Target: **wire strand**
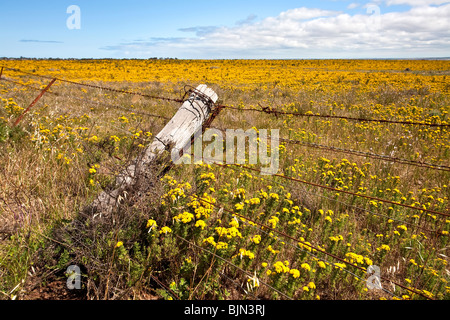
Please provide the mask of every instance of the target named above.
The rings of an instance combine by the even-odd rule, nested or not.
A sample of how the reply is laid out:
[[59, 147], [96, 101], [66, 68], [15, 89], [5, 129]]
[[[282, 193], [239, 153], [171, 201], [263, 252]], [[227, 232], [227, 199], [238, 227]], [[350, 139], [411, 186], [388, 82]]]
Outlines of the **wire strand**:
[[[418, 208], [413, 206], [400, 203], [384, 199], [373, 197], [367, 195], [355, 193], [348, 191], [338, 189], [331, 187], [318, 184], [294, 178], [279, 174], [273, 174], [273, 176], [279, 177], [285, 179], [301, 183], [337, 192], [351, 195], [377, 201], [400, 206], [411, 209], [417, 210], [434, 214], [447, 217], [450, 217], [450, 214], [423, 208]], [[221, 164], [215, 163], [220, 166], [227, 167], [231, 166], [244, 168], [253, 171], [261, 173], [263, 171], [242, 165], [232, 164]]]

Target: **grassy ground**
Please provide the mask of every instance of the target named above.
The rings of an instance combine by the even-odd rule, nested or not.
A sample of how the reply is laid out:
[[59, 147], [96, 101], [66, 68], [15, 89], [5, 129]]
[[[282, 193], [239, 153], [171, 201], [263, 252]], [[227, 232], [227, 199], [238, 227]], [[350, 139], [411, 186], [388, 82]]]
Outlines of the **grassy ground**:
[[[164, 174], [157, 167], [149, 193], [132, 198], [125, 197], [113, 218], [94, 220], [79, 213], [102, 189], [108, 187], [119, 170], [142, 151], [168, 120], [148, 116], [141, 112], [171, 118], [180, 104], [57, 82], [16, 128], [12, 124], [39, 92], [31, 87], [44, 87], [48, 80], [5, 69], [2, 76], [27, 86], [0, 80], [0, 291], [4, 299], [64, 298], [69, 299], [255, 299], [404, 299], [449, 299], [448, 243], [449, 217], [350, 195], [272, 176], [262, 176], [248, 169], [201, 164], [175, 167]], [[272, 107], [281, 111], [444, 124], [449, 124], [448, 61], [123, 61], [1, 61], [4, 65], [37, 74], [55, 76], [113, 88], [160, 96], [180, 98], [184, 85], [209, 84], [224, 104], [245, 108]], [[332, 119], [279, 116], [224, 109], [212, 125], [221, 129], [279, 129], [281, 138], [296, 140], [304, 144], [281, 143], [280, 148], [280, 174], [321, 185], [445, 213], [449, 212], [449, 172], [311, 147], [311, 143], [361, 151], [414, 161], [450, 166], [449, 128]], [[367, 289], [365, 271], [371, 264], [380, 267], [381, 276], [407, 288], [382, 280], [384, 291]], [[65, 289], [66, 268], [77, 264], [83, 272], [81, 291], [69, 291]]]

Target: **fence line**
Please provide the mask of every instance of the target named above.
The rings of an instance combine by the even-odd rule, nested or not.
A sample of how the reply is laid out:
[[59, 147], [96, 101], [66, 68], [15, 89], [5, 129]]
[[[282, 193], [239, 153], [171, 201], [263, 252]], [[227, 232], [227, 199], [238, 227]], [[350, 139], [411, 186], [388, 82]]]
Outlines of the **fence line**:
[[[450, 235], [443, 234], [438, 231], [425, 228], [413, 223], [402, 220], [382, 214], [373, 212], [373, 211], [357, 206], [335, 199], [325, 196], [321, 194], [314, 194], [307, 190], [301, 190], [314, 196], [318, 196], [325, 199], [342, 204], [342, 205], [363, 211], [364, 211], [373, 215], [383, 217], [407, 225], [414, 227], [421, 230], [435, 235], [444, 236], [450, 237]], [[287, 185], [275, 180], [270, 180], [271, 183], [274, 183], [282, 186], [283, 187], [288, 188]], [[204, 160], [213, 162], [214, 159], [205, 158]], [[269, 181], [268, 179], [260, 177], [261, 180]], [[223, 165], [216, 163], [212, 163], [219, 166], [224, 167]], [[292, 187], [297, 189], [294, 185]], [[244, 167], [242, 168], [249, 169]]]
[[[38, 91], [42, 91], [42, 89], [31, 85], [30, 84], [26, 84], [13, 80], [10, 78], [8, 78], [2, 77], [0, 80], [3, 81], [9, 82], [14, 84], [30, 88], [31, 89]], [[47, 93], [52, 94], [58, 96], [60, 95], [56, 94], [49, 90]]]
[[[136, 95], [151, 99], [168, 101], [182, 103], [185, 101], [182, 99], [170, 98], [158, 96], [151, 95], [135, 92], [125, 90], [115, 89], [107, 87], [89, 84], [74, 81], [56, 77], [57, 81], [63, 82], [84, 87], [94, 88], [97, 89], [123, 94]], [[40, 78], [53, 79], [52, 77], [35, 74], [17, 69], [4, 67], [7, 70], [9, 70]]]
[[[410, 160], [371, 153], [348, 149], [344, 149], [331, 146], [327, 146], [318, 144], [302, 142], [297, 140], [280, 138], [280, 141], [293, 144], [297, 144], [309, 147], [328, 150], [338, 152], [388, 161], [420, 167], [428, 168], [445, 171], [450, 171], [450, 166], [440, 165], [424, 162]], [[321, 117], [341, 119], [350, 119], [358, 121], [383, 122], [388, 123], [396, 123], [422, 125], [433, 126], [450, 126], [446, 124], [431, 124], [410, 122], [398, 121], [393, 121], [381, 119], [371, 119], [353, 118], [336, 116], [300, 114], [301, 113], [290, 113], [277, 111], [269, 108], [255, 109], [248, 109], [216, 104], [216, 107], [223, 109], [232, 109], [244, 111], [256, 111], [271, 114], [298, 115], [298, 116], [302, 115], [308, 117]], [[124, 94], [129, 94], [141, 96], [146, 98], [177, 102], [182, 102], [185, 100], [143, 94], [141, 93], [115, 89], [96, 85], [92, 85], [59, 78], [55, 78], [59, 81], [77, 85], [89, 87]], [[124, 107], [111, 105], [105, 103], [95, 102], [91, 100], [72, 97], [74, 99], [87, 102], [101, 104], [107, 107], [123, 109], [130, 112], [131, 110]], [[34, 74], [17, 69], [4, 67], [6, 70], [10, 70], [41, 78], [51, 79], [51, 77]], [[166, 117], [150, 114], [136, 110], [132, 111], [147, 116], [158, 117], [167, 120], [169, 119]], [[7, 79], [1, 78], [3, 80], [24, 86], [28, 86], [36, 90], [42, 90], [32, 86]], [[188, 94], [187, 90], [184, 94]]]
[[[132, 109], [117, 105], [115, 105], [99, 101], [95, 101], [91, 99], [75, 97], [76, 96], [70, 96], [70, 100], [71, 99], [86, 103], [91, 104], [101, 105], [108, 108], [121, 109], [125, 111], [134, 112], [134, 113], [149, 117], [153, 117], [162, 119], [167, 120], [171, 120], [167, 117], [166, 117], [149, 113], [144, 111]], [[22, 86], [38, 91], [42, 91], [42, 89], [26, 84], [11, 80], [12, 79], [2, 78], [1, 80], [16, 84]], [[48, 90], [46, 93], [53, 95], [57, 97], [62, 97], [59, 93]]]
[[[310, 143], [298, 140], [289, 139], [283, 138], [279, 138], [278, 140], [285, 143], [301, 145], [302, 146], [320, 149], [332, 151], [334, 152], [348, 154], [362, 157], [366, 157], [403, 164], [432, 169], [444, 171], [450, 171], [450, 166], [434, 164], [430, 163], [411, 160], [399, 158], [383, 155], [372, 153], [349, 149], [344, 149], [332, 146], [323, 145], [314, 143]], [[221, 131], [222, 133], [226, 134], [226, 130], [211, 126], [210, 128]], [[271, 137], [269, 134], [268, 136], [269, 140]]]
[[[384, 199], [369, 196], [362, 194], [354, 193], [349, 191], [337, 189], [332, 187], [322, 185], [306, 181], [283, 175], [277, 174], [272, 175], [285, 179], [305, 184], [321, 188], [326, 189], [337, 192], [365, 198], [376, 201], [378, 201], [400, 206], [411, 209], [418, 210], [430, 213], [447, 217], [450, 217], [450, 214], [436, 211], [428, 209], [415, 207], [413, 206], [400, 203]], [[241, 165], [231, 164], [215, 164], [224, 167], [234, 166], [261, 173], [261, 170], [256, 169]]]
[[375, 119], [357, 118], [344, 116], [326, 115], [314, 114], [302, 113], [288, 112], [280, 111], [273, 109], [269, 107], [263, 107], [260, 109], [243, 108], [235, 107], [231, 106], [221, 105], [222, 108], [236, 110], [253, 112], [257, 112], [269, 114], [277, 116], [280, 115], [286, 115], [300, 117], [314, 118], [337, 119], [353, 121], [364, 122], [372, 122], [393, 124], [414, 125], [420, 126], [441, 127], [450, 127], [450, 124], [434, 124], [418, 122], [410, 121], [389, 120], [381, 119]]
[[33, 107], [35, 106], [40, 99], [49, 89], [56, 81], [56, 79], [52, 79], [51, 81], [41, 92], [33, 101], [28, 107], [17, 119], [14, 123], [13, 125], [14, 127], [18, 125], [18, 124], [29, 110]]
[[349, 149], [344, 149], [332, 146], [323, 145], [314, 143], [309, 143], [290, 139], [280, 138], [279, 140], [286, 143], [295, 144], [313, 148], [328, 150], [336, 152], [354, 155], [362, 157], [366, 157], [392, 162], [420, 167], [444, 171], [450, 171], [450, 166], [434, 164], [430, 163], [411, 160], [394, 157], [372, 153], [360, 151]]
[[[338, 148], [339, 147], [329, 146], [313, 143], [309, 143], [297, 140], [281, 138], [279, 140], [286, 143], [300, 145], [313, 148], [328, 150], [335, 152], [349, 154], [364, 157], [366, 157], [403, 164], [443, 171], [450, 171], [450, 166], [429, 163], [405, 159], [372, 153], [355, 150]], [[112, 108], [121, 109], [125, 111], [129, 111], [146, 116], [160, 118], [165, 120], [169, 120], [169, 118], [153, 114], [138, 110], [129, 109], [125, 107], [105, 103], [88, 99], [75, 97], [71, 96], [70, 98], [80, 101], [104, 106]], [[2, 80], [41, 91], [42, 89], [5, 78], [0, 78]], [[135, 95], [141, 95], [147, 98], [163, 99], [169, 101], [179, 102], [183, 99], [175, 99], [144, 95], [137, 93]], [[95, 88], [127, 94], [135, 94], [128, 91], [119, 90], [97, 86], [94, 86]], [[92, 86], [90, 85], [77, 83], [72, 81], [66, 80], [67, 82], [85, 86]], [[47, 92], [56, 96], [60, 96], [59, 94], [48, 90]], [[217, 105], [220, 108], [230, 108], [229, 106]], [[212, 127], [211, 128], [223, 131], [225, 130]], [[242, 110], [239, 107], [235, 109]], [[248, 109], [254, 111], [257, 109]], [[18, 69], [11, 69], [15, 71]]]
[[[450, 167], [442, 165], [437, 165], [429, 163], [415, 161], [376, 154], [353, 150], [334, 147], [288, 139], [281, 138], [280, 141], [288, 143], [303, 145], [305, 146], [339, 152], [351, 154], [359, 156], [365, 156], [383, 160], [397, 162], [402, 164], [406, 164], [446, 171], [450, 171]], [[374, 200], [402, 206], [441, 215], [450, 216], [446, 214], [426, 209], [422, 209], [387, 200], [366, 196], [342, 190], [335, 189], [330, 187], [313, 184], [299, 180], [298, 182], [309, 184], [314, 186], [327, 188], [334, 191], [347, 193], [352, 195], [365, 197]], [[157, 117], [168, 120], [168, 118], [122, 107], [76, 97], [72, 97], [71, 98], [84, 102], [100, 104], [108, 107], [117, 108], [153, 117]], [[95, 86], [57, 78], [58, 80], [73, 84], [92, 87], [105, 90], [126, 94], [141, 94], [123, 90], [118, 90], [99, 86]], [[43, 76], [34, 74], [20, 70], [11, 68], [5, 68], [7, 69], [33, 76], [49, 79], [52, 77]], [[175, 99], [146, 95], [141, 95], [148, 98], [162, 99], [179, 102], [179, 99]], [[4, 80], [25, 86], [29, 86], [37, 90], [42, 90], [32, 86], [2, 78]], [[231, 108], [228, 106], [222, 105], [218, 105], [219, 109], [228, 108]], [[248, 109], [252, 111], [259, 111], [255, 109]], [[242, 110], [241, 108], [230, 107], [232, 108]], [[54, 94], [58, 96], [58, 93], [48, 92]], [[272, 113], [273, 113], [273, 110], [268, 110]], [[255, 169], [247, 168], [253, 170]]]
[[[438, 127], [450, 127], [450, 124], [435, 124], [410, 121], [403, 121], [380, 119], [375, 119], [357, 118], [342, 116], [326, 115], [279, 111], [268, 107], [264, 107], [260, 106], [261, 109], [242, 108], [219, 104], [214, 105], [223, 109], [230, 109], [235, 110], [257, 112], [275, 115], [287, 115], [299, 117], [313, 117], [329, 119], [337, 119], [364, 122], [372, 122], [397, 124]], [[167, 101], [182, 103], [183, 99], [170, 98], [145, 94], [124, 90], [116, 89], [74, 81], [56, 77], [59, 82], [64, 82], [76, 85], [104, 90], [124, 94], [138, 95], [146, 98]], [[40, 78], [53, 79], [53, 77], [36, 74], [9, 67], [3, 67], [4, 69]]]
[[[382, 214], [374, 212], [365, 208], [363, 208], [335, 199], [325, 196], [322, 194], [314, 194], [307, 190], [301, 190], [314, 196], [318, 196], [325, 199], [335, 202], [339, 203], [347, 207], [357, 209], [371, 214], [374, 216], [379, 216], [385, 218], [390, 219], [396, 222], [411, 226], [431, 234], [450, 237], [450, 235], [446, 235], [442, 234], [438, 231], [425, 228], [413, 223], [402, 220]], [[283, 187], [288, 188], [287, 185], [275, 180], [270, 180], [270, 182], [280, 185]], [[261, 178], [261, 179], [269, 181], [269, 180], [265, 178]], [[292, 187], [297, 189], [295, 185], [290, 187]]]

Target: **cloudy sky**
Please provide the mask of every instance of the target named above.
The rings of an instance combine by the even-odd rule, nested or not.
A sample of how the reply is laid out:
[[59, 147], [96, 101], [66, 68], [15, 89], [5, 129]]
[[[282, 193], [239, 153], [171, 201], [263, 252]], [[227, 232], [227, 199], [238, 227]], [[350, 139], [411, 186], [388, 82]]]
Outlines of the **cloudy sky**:
[[375, 0], [371, 2], [350, 0], [319, 0], [313, 1], [275, 0], [194, 0], [190, 1], [170, 0], [161, 1], [147, 0], [108, 1], [100, 0], [50, 0], [32, 1], [1, 1], [0, 57], [105, 58], [138, 58], [161, 57], [192, 58], [265, 58], [269, 59], [280, 58], [407, 58], [450, 57], [450, 1], [434, 0]]

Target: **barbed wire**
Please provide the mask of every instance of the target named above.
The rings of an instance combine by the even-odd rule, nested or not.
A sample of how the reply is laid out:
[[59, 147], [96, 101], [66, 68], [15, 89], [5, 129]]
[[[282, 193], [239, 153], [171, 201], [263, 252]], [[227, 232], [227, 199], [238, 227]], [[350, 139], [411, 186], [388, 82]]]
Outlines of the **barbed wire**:
[[[377, 201], [400, 206], [407, 208], [426, 212], [447, 217], [450, 217], [450, 214], [436, 211], [428, 209], [415, 207], [411, 205], [404, 204], [389, 200], [373, 197], [359, 193], [356, 193], [349, 191], [338, 189], [332, 187], [326, 186], [311, 182], [279, 174], [272, 174], [274, 176], [293, 181], [321, 188], [341, 193], [343, 193], [359, 197], [366, 198], [370, 200]], [[257, 172], [262, 173], [262, 171], [257, 169], [241, 165], [233, 164], [219, 164], [217, 163], [215, 164], [224, 167], [234, 166]]]
[[356, 118], [347, 116], [327, 115], [292, 112], [279, 111], [268, 107], [261, 107], [261, 109], [243, 108], [231, 106], [224, 105], [220, 105], [221, 108], [227, 109], [244, 111], [264, 113], [277, 116], [280, 115], [285, 115], [299, 117], [313, 118], [336, 119], [352, 121], [363, 122], [371, 122], [392, 124], [415, 125], [419, 126], [440, 127], [450, 127], [450, 124], [436, 124], [420, 122], [379, 119]]
[[[7, 77], [9, 78], [7, 78], [3, 76], [2, 77], [0, 80], [12, 83], [18, 85], [30, 88], [31, 89], [38, 91], [42, 91], [44, 89], [40, 88], [39, 88], [29, 84], [18, 82], [20, 81], [12, 80], [14, 79]], [[60, 96], [59, 95], [52, 92], [53, 91], [48, 90], [47, 93], [52, 94], [58, 96]]]
[[303, 146], [332, 151], [342, 153], [365, 157], [403, 164], [433, 169], [445, 171], [450, 171], [450, 166], [434, 164], [430, 163], [411, 160], [394, 157], [383, 155], [360, 151], [348, 149], [344, 149], [332, 146], [323, 145], [314, 143], [309, 143], [290, 139], [280, 138], [280, 141], [286, 143], [302, 145]]
[[93, 88], [116, 93], [124, 94], [141, 96], [146, 98], [167, 101], [183, 103], [184, 101], [181, 99], [164, 97], [140, 93], [141, 92], [136, 92], [118, 89], [115, 89], [108, 87], [84, 83], [65, 79], [57, 77], [56, 78], [32, 73], [17, 69], [13, 68], [3, 67], [8, 70], [40, 78], [51, 79], [55, 79], [58, 81], [67, 83], [79, 86]]
[[[315, 143], [311, 143], [298, 140], [289, 139], [283, 138], [277, 138], [281, 142], [299, 145], [314, 148], [332, 151], [334, 152], [348, 154], [357, 156], [361, 157], [365, 157], [403, 164], [432, 169], [444, 171], [450, 171], [450, 166], [429, 163], [405, 159], [372, 153], [349, 149], [345, 149], [332, 146], [323, 145]], [[222, 133], [226, 134], [226, 130], [211, 126], [210, 128], [221, 131]], [[266, 138], [271, 139], [270, 134]]]
[[[374, 216], [378, 216], [389, 219], [398, 223], [402, 223], [429, 233], [437, 235], [442, 236], [450, 237], [450, 235], [443, 234], [436, 230], [432, 230], [422, 227], [417, 224], [413, 223], [393, 217], [379, 213], [374, 212], [365, 208], [362, 208], [358, 206], [341, 201], [337, 199], [328, 197], [322, 194], [313, 193], [305, 189], [300, 190], [306, 192], [311, 195], [320, 197], [331, 201], [336, 202], [348, 207], [359, 210], [364, 211], [373, 215]], [[260, 176], [260, 179], [273, 183], [277, 184], [285, 188], [289, 188], [287, 185], [273, 179], [269, 180]], [[207, 158], [203, 158], [203, 160], [218, 166], [225, 167], [221, 163], [217, 163], [215, 159]], [[298, 189], [296, 185], [292, 185], [293, 188]], [[243, 169], [249, 169], [244, 167], [243, 167]]]
[[[95, 101], [91, 99], [83, 98], [72, 96], [70, 96], [69, 99], [77, 100], [78, 101], [93, 105], [93, 104], [97, 105], [101, 105], [108, 108], [119, 109], [126, 111], [131, 112], [145, 116], [158, 118], [166, 120], [170, 120], [170, 118], [159, 115], [149, 113], [141, 110], [129, 108], [100, 101]], [[6, 78], [2, 78], [2, 80], [29, 88], [35, 90], [42, 91], [42, 89], [26, 84]], [[62, 97], [62, 95], [56, 92], [52, 91], [47, 91], [47, 93], [58, 97]]]
[[[368, 213], [374, 216], [379, 216], [384, 218], [389, 219], [395, 222], [407, 225], [435, 235], [450, 237], [450, 235], [445, 235], [436, 230], [432, 230], [422, 227], [417, 224], [413, 223], [393, 217], [383, 214], [375, 212], [365, 208], [344, 202], [334, 198], [331, 198], [319, 193], [313, 193], [305, 189], [300, 190], [313, 196], [317, 196], [343, 205], [347, 207], [363, 211]], [[271, 180], [260, 177], [262, 179], [279, 185], [285, 188], [289, 188], [286, 184], [279, 182], [281, 181]], [[297, 185], [292, 185], [291, 188], [298, 189]]]
[[[436, 124], [406, 121], [394, 121], [382, 119], [370, 119], [334, 116], [307, 114], [283, 112], [269, 108], [253, 109], [239, 108], [225, 105], [215, 104], [215, 106], [221, 109], [228, 109], [246, 111], [254, 111], [277, 115], [285, 115], [311, 117], [317, 117], [335, 119], [341, 119], [365, 122], [373, 122], [413, 125], [439, 127], [446, 127], [450, 125], [446, 124]], [[380, 159], [407, 164], [411, 164], [419, 166], [427, 166], [434, 169], [438, 169], [448, 171], [450, 167], [419, 162], [363, 152], [354, 150], [349, 150], [316, 144], [309, 143], [288, 139], [281, 139], [279, 140], [288, 143], [301, 144], [306, 146], [358, 155], [360, 156], [377, 157]], [[93, 88], [123, 94], [129, 94], [141, 96], [146, 98], [177, 102], [183, 102], [185, 100], [144, 94], [125, 90], [116, 89], [69, 80], [38, 75], [11, 68], [4, 68], [6, 69], [38, 77], [49, 79], [55, 79], [59, 81], [75, 85]], [[275, 176], [302, 183], [342, 193], [344, 193], [373, 200], [401, 206], [408, 208], [445, 216], [450, 216], [450, 214], [443, 213], [423, 208], [419, 208], [388, 200], [368, 196], [317, 184], [290, 177], [275, 174]], [[354, 265], [348, 262], [343, 259], [309, 245], [310, 248], [323, 253], [344, 263], [365, 271], [365, 269]], [[426, 296], [421, 293], [387, 279], [383, 278], [383, 280], [389, 281], [404, 289], [429, 299], [432, 299]], [[19, 83], [2, 77], [0, 80], [5, 80], [16, 84], [28, 86], [36, 90], [42, 90], [33, 86]], [[280, 234], [280, 232], [267, 226], [262, 225], [262, 227]], [[238, 166], [245, 169], [262, 172], [262, 171], [244, 166]], [[87, 99], [72, 97], [71, 98], [86, 102]], [[238, 216], [240, 215], [224, 208], [223, 209], [234, 215]], [[285, 235], [294, 241], [301, 242], [298, 239]], [[105, 105], [104, 103], [95, 102], [91, 100], [90, 103], [97, 103]], [[139, 112], [122, 107], [128, 111]], [[256, 223], [248, 218], [244, 217], [243, 218]], [[200, 200], [208, 203], [205, 199]], [[52, 91], [47, 93], [55, 94]], [[188, 92], [185, 88], [185, 94]], [[304, 243], [302, 243], [307, 246], [309, 244]], [[210, 203], [211, 205], [215, 206], [215, 204]], [[205, 248], [198, 247], [203, 250]], [[168, 119], [162, 116], [161, 118]], [[210, 251], [205, 250], [212, 254]]]
[[[292, 112], [286, 112], [273, 109], [269, 107], [263, 107], [260, 105], [261, 109], [243, 108], [220, 104], [213, 104], [217, 107], [224, 109], [257, 112], [275, 115], [287, 115], [299, 117], [313, 117], [329, 119], [337, 119], [362, 122], [371, 122], [396, 124], [424, 126], [437, 127], [450, 127], [450, 124], [437, 124], [420, 122], [378, 119], [357, 118], [345, 116], [327, 115]], [[141, 96], [146, 98], [183, 103], [184, 99], [170, 98], [164, 97], [117, 89], [96, 85], [84, 83], [66, 79], [40, 75], [38, 74], [25, 71], [19, 69], [2, 66], [4, 69], [40, 78], [51, 79], [56, 79], [59, 81], [69, 83], [75, 85], [99, 89], [122, 94], [128, 94]]]

